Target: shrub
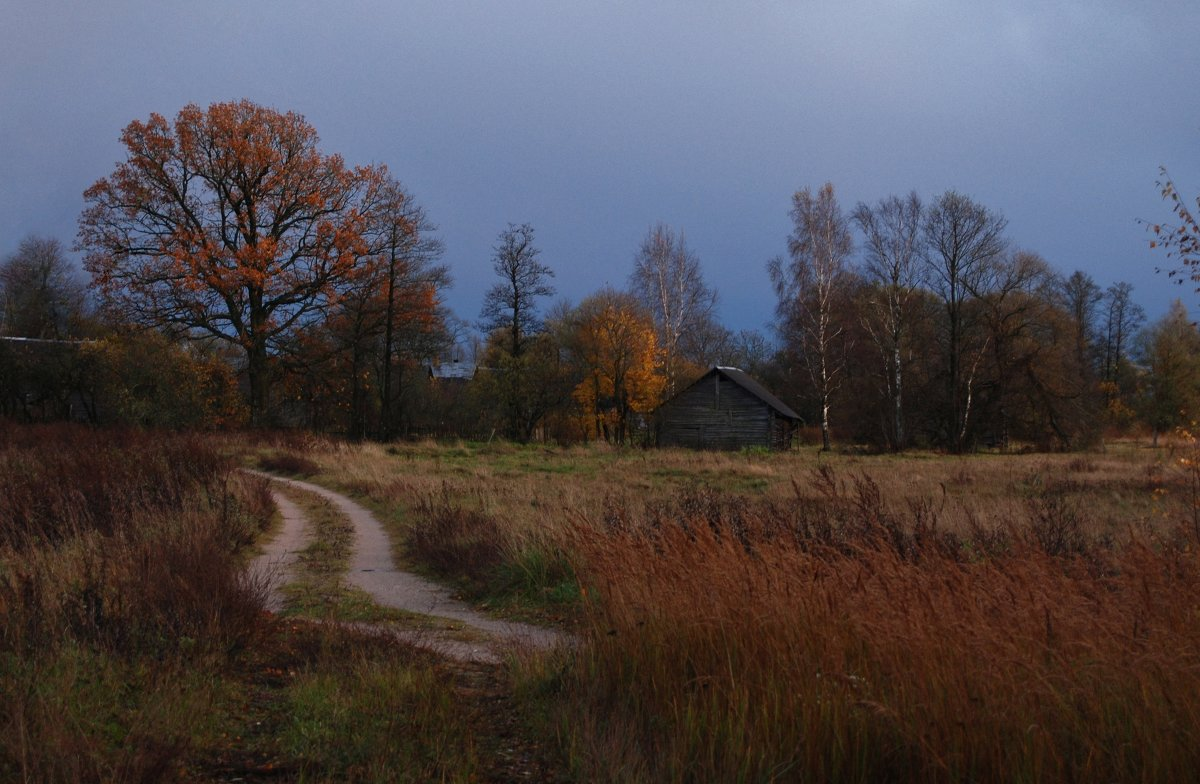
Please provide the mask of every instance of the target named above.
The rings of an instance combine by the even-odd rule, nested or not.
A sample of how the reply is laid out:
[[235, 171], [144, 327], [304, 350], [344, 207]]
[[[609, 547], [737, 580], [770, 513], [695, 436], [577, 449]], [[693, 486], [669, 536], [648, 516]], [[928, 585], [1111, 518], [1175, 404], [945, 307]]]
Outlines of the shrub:
[[493, 582], [498, 571], [506, 563], [507, 538], [500, 522], [491, 514], [462, 507], [451, 498], [448, 488], [443, 487], [440, 494], [428, 495], [420, 499], [417, 509], [417, 520], [410, 532], [407, 542], [410, 552], [437, 573], [458, 580], [477, 592], [482, 592]]
[[321, 468], [316, 462], [293, 452], [277, 451], [268, 454], [260, 455], [258, 459], [259, 465], [264, 471], [300, 476], [312, 476], [320, 473]]

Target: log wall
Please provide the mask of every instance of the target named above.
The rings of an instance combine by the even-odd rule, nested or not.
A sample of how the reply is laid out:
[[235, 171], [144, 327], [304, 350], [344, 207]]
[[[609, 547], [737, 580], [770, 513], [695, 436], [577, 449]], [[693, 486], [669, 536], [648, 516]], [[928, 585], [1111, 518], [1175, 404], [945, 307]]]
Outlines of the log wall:
[[745, 447], [760, 447], [775, 448], [786, 447], [790, 437], [790, 425], [767, 404], [735, 383], [714, 373], [667, 402], [657, 412], [658, 445], [718, 449], [739, 449]]

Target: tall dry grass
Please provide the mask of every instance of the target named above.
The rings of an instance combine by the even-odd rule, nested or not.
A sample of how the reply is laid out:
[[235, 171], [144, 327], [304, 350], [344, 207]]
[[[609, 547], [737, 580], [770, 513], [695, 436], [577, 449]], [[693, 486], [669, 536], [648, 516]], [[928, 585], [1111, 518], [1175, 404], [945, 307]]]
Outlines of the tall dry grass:
[[459, 580], [497, 585], [493, 576], [524, 561], [566, 561], [585, 592], [577, 607], [582, 644], [566, 659], [534, 666], [528, 690], [546, 702], [582, 781], [893, 781], [1192, 780], [1200, 766], [1200, 590], [1193, 486], [1164, 453], [1127, 446], [1084, 455], [968, 456], [755, 455], [420, 444], [352, 447], [326, 443], [303, 452], [323, 481], [369, 498], [379, 509], [404, 508], [408, 556]]
[[264, 482], [238, 476], [212, 442], [194, 436], [91, 430], [66, 426], [18, 427], [0, 424], [0, 685], [0, 779], [36, 781], [161, 780], [169, 777], [202, 725], [217, 673], [225, 662], [253, 640], [262, 623], [263, 590], [244, 575], [237, 552], [267, 523], [273, 509]]
[[1005, 530], [979, 530], [980, 540], [942, 529], [935, 507], [916, 505], [903, 514], [888, 512], [875, 484], [861, 477], [845, 484], [828, 474], [813, 483], [834, 488], [818, 504], [800, 494], [795, 505], [748, 504], [705, 493], [685, 495], [671, 504], [612, 514], [575, 529], [572, 545], [588, 596], [584, 644], [565, 677], [562, 730], [585, 778], [614, 781], [1172, 781], [1193, 779], [1200, 764], [1200, 563], [1187, 532], [1110, 547], [1092, 543], [1064, 548], [1045, 528], [1076, 529], [1062, 508], [1031, 505], [1027, 517]]

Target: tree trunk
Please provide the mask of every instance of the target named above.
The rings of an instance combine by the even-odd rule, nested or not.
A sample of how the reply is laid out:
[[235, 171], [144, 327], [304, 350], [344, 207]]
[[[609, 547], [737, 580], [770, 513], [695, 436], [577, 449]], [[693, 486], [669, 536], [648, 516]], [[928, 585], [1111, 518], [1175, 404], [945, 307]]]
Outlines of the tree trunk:
[[249, 292], [249, 333], [241, 335], [247, 350], [247, 370], [250, 389], [250, 418], [252, 427], [265, 427], [268, 423], [269, 399], [269, 370], [266, 333], [269, 315], [263, 306], [263, 296], [261, 290], [253, 289]]
[[893, 347], [893, 359], [894, 387], [893, 391], [894, 447], [896, 451], [903, 449], [905, 444], [902, 397], [902, 377], [901, 354], [898, 335]]
[[380, 440], [389, 441], [393, 435], [392, 389], [391, 385], [394, 332], [396, 257], [395, 249], [396, 243], [394, 235], [391, 244], [392, 248], [389, 263], [389, 269], [384, 346], [384, 355], [380, 419]]
[[362, 440], [366, 433], [366, 391], [363, 384], [362, 373], [363, 358], [360, 346], [356, 344], [352, 350], [351, 367], [351, 405], [348, 435], [352, 440]]
[[949, 374], [948, 385], [950, 416], [950, 426], [949, 431], [950, 445], [953, 452], [958, 453], [962, 452], [962, 432], [965, 427], [959, 398], [960, 366], [959, 311], [956, 303], [949, 305]]
[[266, 345], [256, 340], [247, 350], [247, 372], [250, 389], [250, 420], [252, 427], [264, 427], [268, 424], [269, 390], [268, 367]]

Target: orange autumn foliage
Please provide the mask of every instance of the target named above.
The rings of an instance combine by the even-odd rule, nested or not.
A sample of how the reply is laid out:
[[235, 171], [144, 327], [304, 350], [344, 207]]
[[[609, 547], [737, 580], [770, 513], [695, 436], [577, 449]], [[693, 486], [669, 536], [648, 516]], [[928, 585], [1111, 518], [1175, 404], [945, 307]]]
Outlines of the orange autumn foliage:
[[107, 302], [132, 320], [192, 335], [209, 335], [241, 347], [246, 353], [253, 417], [258, 421], [266, 406], [268, 355], [285, 331], [336, 298], [339, 286], [365, 272], [357, 260], [370, 251], [364, 236], [377, 195], [387, 179], [384, 167], [347, 167], [340, 156], [321, 153], [316, 132], [299, 114], [281, 112], [244, 100], [182, 109], [172, 123], [159, 114], [129, 124], [120, 137], [128, 155], [108, 177], [100, 179], [84, 193], [86, 208], [79, 220], [78, 246], [85, 251], [85, 264]]
[[624, 444], [629, 439], [632, 415], [647, 414], [657, 406], [666, 385], [662, 353], [657, 341], [653, 320], [630, 295], [606, 289], [587, 299], [576, 310], [572, 323], [572, 344], [575, 355], [584, 372], [583, 380], [577, 385], [572, 396], [581, 409], [581, 423], [587, 436]]

